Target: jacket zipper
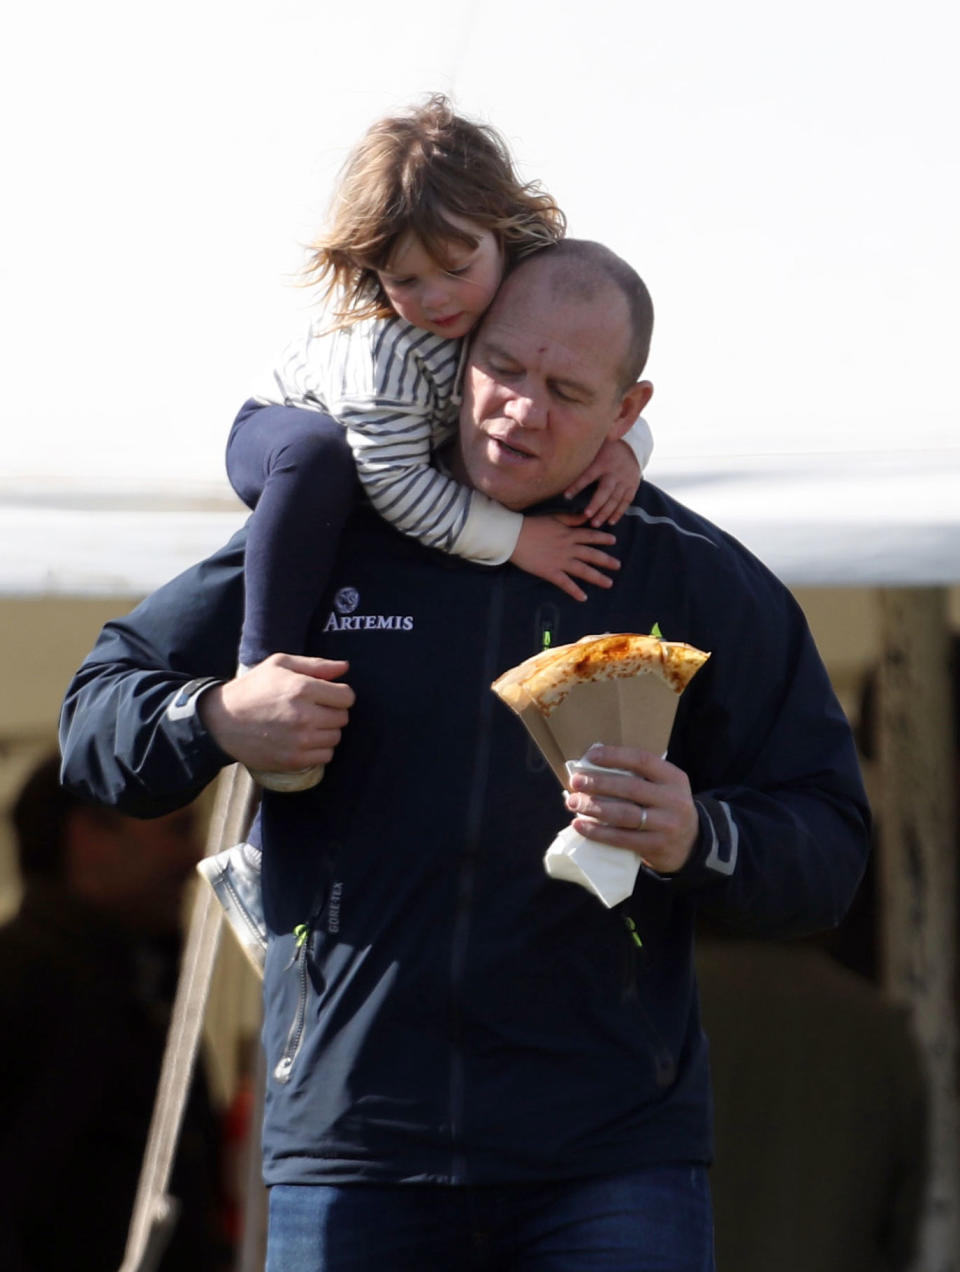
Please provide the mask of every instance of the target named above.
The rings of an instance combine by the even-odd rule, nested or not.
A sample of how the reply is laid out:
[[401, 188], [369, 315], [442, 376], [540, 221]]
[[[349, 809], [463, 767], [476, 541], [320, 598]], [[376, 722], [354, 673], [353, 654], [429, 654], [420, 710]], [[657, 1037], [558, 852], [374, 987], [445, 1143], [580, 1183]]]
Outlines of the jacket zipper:
[[637, 1013], [645, 1026], [650, 1042], [656, 1083], [662, 1090], [674, 1080], [676, 1069], [673, 1053], [666, 1044], [661, 1032], [643, 1006], [638, 992], [637, 981], [648, 955], [643, 939], [635, 921], [626, 911], [622, 911], [626, 938], [623, 942], [623, 981], [622, 996], [624, 1003], [631, 1003], [630, 1009]]
[[[464, 825], [464, 847], [462, 852], [450, 958], [451, 1022], [451, 1050], [449, 1080], [450, 1137], [453, 1148], [450, 1179], [455, 1183], [465, 1182], [466, 1168], [463, 1156], [456, 1147], [462, 1131], [465, 1079], [459, 994], [462, 984], [472, 917], [472, 904], [485, 795], [488, 779], [492, 731], [490, 727], [495, 696], [491, 693], [482, 699], [477, 734], [477, 747], [473, 770], [473, 780]], [[484, 678], [489, 684], [497, 675], [496, 658], [499, 647], [498, 638], [502, 624], [504, 581], [500, 573], [490, 599], [484, 656]]]
[[296, 967], [298, 979], [298, 997], [296, 1010], [287, 1037], [283, 1053], [274, 1070], [274, 1080], [284, 1084], [289, 1081], [293, 1067], [303, 1042], [306, 1013], [308, 982], [307, 947], [310, 934], [310, 924], [302, 924], [294, 929], [295, 947], [293, 956], [288, 967], [292, 966]]

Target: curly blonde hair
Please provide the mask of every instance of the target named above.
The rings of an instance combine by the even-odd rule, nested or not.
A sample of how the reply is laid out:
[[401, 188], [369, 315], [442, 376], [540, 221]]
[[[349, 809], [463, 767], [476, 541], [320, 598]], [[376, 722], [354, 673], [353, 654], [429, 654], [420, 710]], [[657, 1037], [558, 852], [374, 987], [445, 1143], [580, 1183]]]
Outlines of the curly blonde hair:
[[414, 234], [433, 258], [443, 265], [451, 242], [474, 248], [479, 239], [447, 218], [454, 215], [494, 234], [503, 253], [506, 269], [523, 256], [562, 239], [567, 221], [553, 199], [534, 182], [521, 183], [504, 140], [492, 127], [458, 116], [445, 96], [433, 93], [423, 105], [401, 115], [384, 118], [373, 125], [347, 159], [330, 210], [328, 228], [312, 243], [305, 273], [306, 283], [318, 285], [324, 302], [337, 298], [336, 323], [343, 326], [370, 317], [388, 317], [394, 313], [381, 287], [376, 271], [386, 268], [399, 240], [407, 233]]

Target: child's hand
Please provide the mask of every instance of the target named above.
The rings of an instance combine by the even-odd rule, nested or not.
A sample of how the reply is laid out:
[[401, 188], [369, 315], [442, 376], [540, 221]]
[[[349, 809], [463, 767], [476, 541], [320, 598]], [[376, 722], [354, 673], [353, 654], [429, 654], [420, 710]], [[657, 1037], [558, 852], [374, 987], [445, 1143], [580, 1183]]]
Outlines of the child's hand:
[[599, 570], [619, 570], [620, 564], [616, 558], [600, 550], [599, 545], [609, 545], [616, 542], [614, 535], [586, 527], [582, 514], [553, 516], [525, 516], [516, 547], [510, 559], [521, 568], [552, 583], [578, 601], [586, 601], [586, 595], [573, 579], [578, 578], [600, 587], [610, 588], [613, 581]]
[[603, 442], [597, 455], [589, 466], [564, 493], [567, 498], [571, 498], [591, 484], [597, 482], [597, 488], [584, 513], [585, 518], [595, 528], [605, 523], [616, 524], [632, 501], [642, 479], [639, 461], [631, 448], [623, 439]]

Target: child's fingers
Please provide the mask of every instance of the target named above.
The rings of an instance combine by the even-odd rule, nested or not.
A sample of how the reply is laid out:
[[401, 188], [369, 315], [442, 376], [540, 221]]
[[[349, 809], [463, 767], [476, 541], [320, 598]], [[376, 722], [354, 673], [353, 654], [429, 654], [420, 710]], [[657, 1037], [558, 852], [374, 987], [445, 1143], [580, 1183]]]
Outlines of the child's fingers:
[[614, 545], [616, 541], [616, 536], [607, 531], [594, 528], [584, 524], [585, 518], [583, 514], [555, 514], [553, 519], [576, 532], [567, 536], [568, 542], [572, 544], [587, 545]]
[[610, 554], [589, 546], [580, 546], [577, 551], [575, 557], [563, 567], [575, 573], [580, 565], [615, 571], [621, 569], [621, 564], [618, 559]]
[[565, 572], [560, 571], [550, 576], [550, 580], [554, 585], [577, 601], [582, 602], [587, 599], [586, 594]]
[[607, 524], [613, 525], [622, 517], [632, 498], [632, 492], [626, 485], [619, 484], [609, 487], [604, 498], [590, 501], [597, 504], [596, 509], [588, 508], [585, 513], [591, 525], [596, 526]]
[[605, 474], [597, 483], [596, 488], [585, 509], [585, 515], [589, 521], [594, 522], [599, 515], [607, 511], [619, 501], [625, 488], [625, 483], [616, 479], [612, 474]]
[[613, 587], [613, 580], [599, 569], [584, 561], [579, 561], [568, 567], [567, 574], [587, 583], [606, 589]]
[[565, 497], [569, 499], [573, 497], [595, 481], [600, 474], [595, 469], [593, 464], [588, 469], [577, 478], [564, 492]]
[[585, 548], [579, 551], [577, 557], [568, 562], [565, 567], [550, 576], [550, 581], [577, 601], [586, 601], [586, 593], [577, 585], [576, 579], [607, 590], [613, 585], [612, 579], [601, 570], [619, 570], [621, 562], [608, 554], [595, 549]]
[[631, 502], [632, 497], [629, 492], [623, 492], [619, 498], [612, 502], [612, 506], [607, 509], [605, 521], [608, 525], [616, 525], [625, 513]]

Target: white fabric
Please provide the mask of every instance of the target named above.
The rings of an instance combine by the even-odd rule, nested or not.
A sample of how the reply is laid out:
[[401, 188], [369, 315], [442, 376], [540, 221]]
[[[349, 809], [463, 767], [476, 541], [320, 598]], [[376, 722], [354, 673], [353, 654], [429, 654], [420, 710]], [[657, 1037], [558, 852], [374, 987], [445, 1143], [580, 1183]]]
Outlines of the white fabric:
[[641, 473], [645, 471], [652, 455], [654, 445], [652, 433], [645, 419], [640, 415], [622, 439], [632, 450], [637, 459]]
[[[547, 874], [553, 878], [576, 883], [593, 893], [609, 908], [631, 896], [642, 861], [635, 852], [588, 840], [570, 825], [559, 832], [545, 854], [544, 863]], [[568, 761], [566, 765], [569, 775], [579, 772], [609, 772], [632, 776], [627, 771], [619, 769], [605, 769], [583, 758], [578, 761]]]

